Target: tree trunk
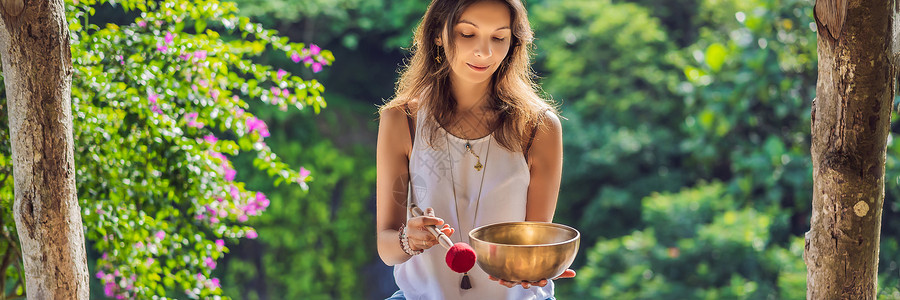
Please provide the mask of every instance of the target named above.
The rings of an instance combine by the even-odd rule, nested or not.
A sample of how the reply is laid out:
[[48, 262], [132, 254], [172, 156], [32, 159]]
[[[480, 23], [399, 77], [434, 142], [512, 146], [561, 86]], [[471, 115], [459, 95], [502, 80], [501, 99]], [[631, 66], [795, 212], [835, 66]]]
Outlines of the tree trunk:
[[[893, 99], [895, 69], [891, 62], [891, 43], [894, 1], [890, 0], [816, 0], [816, 16], [818, 43], [818, 67], [817, 98], [813, 101], [811, 129], [812, 134], [813, 190], [811, 229], [806, 235], [804, 259], [808, 268], [807, 299], [875, 299], [883, 201], [886, 143], [890, 125], [891, 104]], [[846, 14], [821, 10], [846, 8]]]
[[85, 253], [83, 226], [76, 194], [71, 103], [72, 62], [68, 29], [62, 0], [0, 0], [0, 55], [8, 105], [15, 197], [13, 210], [24, 261], [26, 292], [28, 299], [88, 299], [88, 271]]

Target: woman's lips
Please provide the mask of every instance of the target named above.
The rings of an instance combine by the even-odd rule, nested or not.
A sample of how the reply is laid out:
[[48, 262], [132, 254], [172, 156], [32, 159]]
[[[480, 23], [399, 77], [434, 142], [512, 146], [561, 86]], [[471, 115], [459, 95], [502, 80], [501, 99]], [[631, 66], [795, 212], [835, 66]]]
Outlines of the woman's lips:
[[478, 72], [482, 72], [487, 70], [489, 66], [478, 66], [467, 63], [468, 66], [472, 69]]

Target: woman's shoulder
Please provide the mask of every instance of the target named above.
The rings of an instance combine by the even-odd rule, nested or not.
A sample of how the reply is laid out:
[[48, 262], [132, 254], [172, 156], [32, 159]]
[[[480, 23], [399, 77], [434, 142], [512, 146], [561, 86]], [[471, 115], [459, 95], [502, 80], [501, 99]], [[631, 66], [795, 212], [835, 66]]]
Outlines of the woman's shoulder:
[[542, 128], [547, 129], [561, 129], [561, 123], [558, 109], [551, 105], [545, 104], [533, 109], [531, 113], [532, 113], [533, 117], [531, 118], [534, 129]]
[[[412, 124], [416, 124], [416, 112], [419, 107], [419, 102], [416, 98], [405, 102], [389, 103], [380, 109], [380, 127], [391, 132], [402, 132], [394, 129], [404, 128]], [[400, 100], [395, 99], [390, 102], [399, 101]]]
[[382, 118], [389, 117], [396, 117], [393, 115], [401, 114], [414, 116], [418, 110], [421, 102], [417, 99], [404, 100], [400, 99], [395, 99], [390, 101], [382, 107], [380, 108], [379, 113]]

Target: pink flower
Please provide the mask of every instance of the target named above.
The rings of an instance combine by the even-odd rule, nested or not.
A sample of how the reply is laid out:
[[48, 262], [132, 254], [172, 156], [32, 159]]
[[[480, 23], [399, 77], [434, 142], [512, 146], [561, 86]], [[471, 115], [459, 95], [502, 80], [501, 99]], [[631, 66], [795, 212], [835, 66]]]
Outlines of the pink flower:
[[223, 239], [218, 239], [215, 241], [215, 245], [216, 244], [218, 248], [220, 248], [224, 247], [225, 244]]
[[205, 141], [211, 144], [215, 144], [218, 140], [214, 135], [210, 134], [208, 136], [207, 134], [204, 138]]
[[197, 112], [193, 112], [186, 115], [185, 118], [187, 122], [187, 126], [192, 127], [199, 128], [203, 128], [205, 124], [196, 121], [198, 114]]
[[277, 72], [277, 80], [281, 80], [283, 76], [287, 74], [286, 70], [280, 69]]
[[252, 239], [256, 239], [258, 236], [257, 232], [255, 230], [251, 229], [246, 232], [246, 237]]
[[288, 89], [283, 89], [282, 92], [282, 96], [286, 98], [287, 97], [291, 94], [290, 93]]
[[213, 208], [208, 205], [205, 205], [205, 208], [208, 213], [212, 216], [215, 217], [217, 213]]
[[272, 96], [277, 96], [281, 93], [281, 89], [273, 86], [274, 87], [270, 87], [270, 92], [274, 95]]
[[167, 32], [164, 39], [166, 44], [169, 45], [173, 44], [174, 39], [174, 35], [170, 32]]
[[155, 261], [154, 258], [151, 257], [150, 259], [149, 257], [146, 263], [147, 266], [151, 266], [154, 262]]
[[151, 105], [151, 109], [154, 113], [161, 114], [163, 113], [161, 109], [160, 109], [158, 105], [156, 105], [160, 95], [156, 94], [155, 94], [151, 92], [148, 96], [148, 99]]
[[189, 61], [191, 59], [192, 55], [191, 53], [184, 53], [186, 54], [179, 55], [179, 58], [185, 61]]
[[313, 62], [311, 67], [314, 73], [317, 73], [321, 71], [322, 69], [322, 65], [320, 63], [316, 62], [314, 64]]
[[225, 171], [224, 179], [227, 181], [233, 181], [235, 177], [236, 173], [236, 170], [232, 168], [226, 168]]
[[237, 217], [237, 220], [242, 223], [248, 221], [248, 216], [246, 214], [242, 214]]
[[240, 200], [240, 194], [238, 189], [233, 185], [232, 185], [228, 188], [230, 189], [230, 193], [232, 197], [232, 200], [235, 201], [235, 202]]
[[146, 27], [147, 25], [146, 21], [138, 21], [137, 24], [140, 27]]
[[96, 274], [96, 277], [99, 279], [104, 277], [105, 275], [106, 274], [102, 271], [98, 271]]
[[115, 283], [113, 282], [107, 282], [104, 287], [104, 294], [108, 297], [112, 297], [114, 296], [115, 288]]
[[270, 135], [269, 130], [268, 132], [267, 125], [262, 121], [255, 117], [250, 117], [245, 121], [245, 125], [247, 128], [247, 135], [255, 131], [259, 133], [261, 137], [269, 137]]
[[311, 173], [311, 172], [303, 167], [301, 167], [299, 172], [300, 178], [302, 181], [306, 181], [305, 180]]
[[166, 234], [164, 231], [158, 231], [155, 235], [157, 239], [161, 240], [165, 238]]
[[254, 203], [249, 204], [241, 207], [241, 208], [247, 215], [255, 215], [257, 212], [257, 207]]
[[164, 53], [166, 53], [168, 51], [168, 47], [166, 45], [158, 43], [157, 46], [157, 51]]
[[209, 220], [211, 221], [209, 222], [214, 224], [219, 222], [219, 219], [215, 217], [211, 217]]
[[256, 197], [256, 203], [258, 203], [259, 207], [263, 208], [267, 208], [268, 207], [270, 203], [269, 201], [263, 193], [259, 192], [257, 192]]
[[296, 63], [299, 63], [301, 60], [301, 56], [299, 54], [295, 53], [294, 52], [291, 56], [292, 61]]
[[207, 257], [204, 262], [207, 267], [211, 269], [215, 269], [216, 267], [216, 262], [211, 257]]
[[212, 278], [211, 281], [212, 285], [216, 288], [220, 288], [221, 287], [220, 282], [218, 278]]
[[304, 63], [309, 64], [313, 63], [315, 61], [311, 58], [313, 57], [308, 56], [303, 59]]
[[207, 57], [207, 51], [203, 50], [199, 50], [195, 52], [194, 53], [194, 57], [198, 59], [199, 60], [205, 60]]
[[211, 98], [216, 99], [217, 99], [220, 94], [221, 93], [217, 90], [211, 90], [210, 93]]
[[218, 152], [212, 151], [210, 151], [210, 155], [215, 158], [217, 158], [223, 161], [223, 162], [227, 160], [227, 158], [222, 154]]
[[311, 46], [309, 48], [311, 55], [319, 55], [320, 51], [320, 49], [317, 45], [313, 44], [311, 44]]

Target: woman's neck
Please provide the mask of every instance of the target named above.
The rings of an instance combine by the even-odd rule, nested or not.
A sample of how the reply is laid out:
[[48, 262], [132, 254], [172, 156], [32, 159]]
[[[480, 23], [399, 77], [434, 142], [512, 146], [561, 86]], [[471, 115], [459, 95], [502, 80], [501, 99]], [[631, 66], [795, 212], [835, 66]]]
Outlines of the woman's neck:
[[486, 81], [478, 83], [467, 82], [467, 81], [458, 79], [451, 75], [451, 92], [457, 104], [455, 109], [457, 113], [473, 112], [478, 109], [482, 110], [486, 110], [490, 107], [487, 100], [489, 93], [490, 81]]

